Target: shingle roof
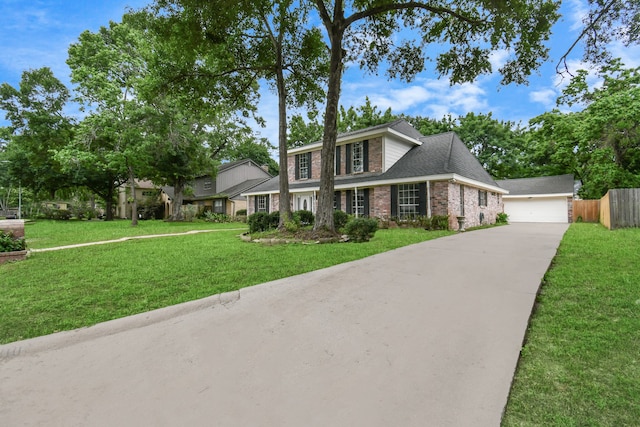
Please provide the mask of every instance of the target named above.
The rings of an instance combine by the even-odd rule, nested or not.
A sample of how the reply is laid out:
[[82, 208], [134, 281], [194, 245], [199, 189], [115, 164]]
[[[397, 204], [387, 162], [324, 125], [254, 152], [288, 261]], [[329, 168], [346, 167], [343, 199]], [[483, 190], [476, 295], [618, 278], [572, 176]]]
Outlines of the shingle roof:
[[[384, 173], [377, 173], [357, 175], [335, 176], [334, 181], [335, 186], [387, 180], [399, 180], [447, 174], [456, 174], [462, 177], [474, 180], [493, 187], [498, 187], [498, 185], [455, 133], [451, 132], [425, 137], [413, 130], [423, 144], [412, 148], [390, 168]], [[252, 193], [265, 192], [273, 192], [279, 190], [279, 178], [275, 177], [251, 189]], [[319, 186], [319, 179], [293, 183], [289, 184], [291, 190]], [[381, 128], [388, 128], [412, 126], [403, 120], [386, 125], [380, 125]], [[367, 131], [373, 129], [368, 127]], [[404, 131], [409, 132], [405, 127]]]
[[574, 190], [574, 176], [570, 174], [544, 177], [513, 179], [503, 180], [497, 181], [499, 186], [509, 191], [509, 196], [524, 195], [549, 194], [573, 194]]

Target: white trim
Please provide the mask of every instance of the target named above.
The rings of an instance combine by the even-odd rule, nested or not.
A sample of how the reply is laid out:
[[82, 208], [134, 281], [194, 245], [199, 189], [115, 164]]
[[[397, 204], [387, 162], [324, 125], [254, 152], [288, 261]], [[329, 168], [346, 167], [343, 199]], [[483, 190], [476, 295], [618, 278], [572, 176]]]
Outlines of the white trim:
[[[391, 128], [387, 127], [388, 128], [377, 129], [337, 138], [336, 143], [336, 147], [342, 145], [367, 139], [371, 139], [378, 136], [383, 136], [387, 134], [390, 134], [410, 143], [417, 146], [422, 145], [422, 142], [406, 135]], [[317, 142], [300, 147], [292, 148], [287, 151], [287, 155], [304, 153], [305, 152], [314, 151], [323, 147], [323, 142]]]
[[540, 194], [518, 195], [504, 195], [503, 198], [506, 199], [524, 199], [539, 198], [568, 197], [572, 197], [573, 199], [573, 193], [554, 193], [550, 194]]

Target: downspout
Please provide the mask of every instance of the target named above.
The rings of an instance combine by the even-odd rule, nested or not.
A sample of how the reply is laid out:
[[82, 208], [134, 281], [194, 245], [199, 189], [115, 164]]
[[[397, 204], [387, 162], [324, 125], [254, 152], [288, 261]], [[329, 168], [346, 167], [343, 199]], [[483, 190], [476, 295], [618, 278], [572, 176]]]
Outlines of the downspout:
[[431, 207], [431, 203], [430, 186], [430, 182], [428, 179], [426, 183], [427, 189], [427, 217], [430, 218], [431, 218], [432, 214]]
[[354, 200], [356, 201], [355, 206], [355, 217], [358, 218], [358, 188], [356, 187], [354, 187]]

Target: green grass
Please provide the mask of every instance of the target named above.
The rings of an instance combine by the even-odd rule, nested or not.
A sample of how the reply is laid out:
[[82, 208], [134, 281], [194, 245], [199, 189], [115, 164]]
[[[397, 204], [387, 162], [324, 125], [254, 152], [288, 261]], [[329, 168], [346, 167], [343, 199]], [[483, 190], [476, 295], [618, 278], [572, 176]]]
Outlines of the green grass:
[[[315, 245], [300, 244], [267, 246], [242, 242], [238, 237], [239, 231], [228, 230], [211, 233], [138, 240], [57, 251], [34, 253], [25, 261], [0, 266], [0, 344], [93, 324], [306, 272], [357, 259], [403, 246], [451, 234], [447, 232], [429, 232], [419, 229], [379, 230], [369, 243], [360, 244], [350, 243]], [[153, 229], [152, 234], [169, 231], [153, 228], [162, 225], [142, 223], [141, 229], [133, 229], [123, 222], [119, 226], [97, 222], [79, 222], [76, 230], [71, 223], [36, 223], [27, 226], [27, 237], [51, 245], [75, 243], [93, 236], [101, 239], [122, 237], [123, 229], [133, 234]], [[54, 230], [58, 225], [66, 230], [62, 233]]]
[[573, 224], [564, 237], [552, 267], [546, 275], [536, 310], [532, 318], [503, 421], [503, 426], [625, 426], [640, 425], [640, 228], [609, 231], [602, 226], [591, 224]]
[[233, 228], [247, 228], [247, 224], [239, 223], [230, 223], [216, 224], [202, 221], [186, 222], [140, 221], [136, 227], [131, 227], [131, 220], [99, 221], [61, 221], [40, 220], [33, 222], [26, 222], [25, 227], [25, 233], [28, 249], [36, 249], [106, 240], [113, 240], [129, 236], [179, 233], [191, 230], [199, 230]]

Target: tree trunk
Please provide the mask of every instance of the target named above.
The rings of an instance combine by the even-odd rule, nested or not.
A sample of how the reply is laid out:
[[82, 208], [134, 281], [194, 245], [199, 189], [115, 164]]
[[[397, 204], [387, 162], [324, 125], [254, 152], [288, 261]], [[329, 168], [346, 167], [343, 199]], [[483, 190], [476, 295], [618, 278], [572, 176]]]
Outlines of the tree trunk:
[[276, 67], [277, 89], [278, 93], [279, 139], [279, 212], [279, 229], [284, 230], [286, 222], [290, 221], [292, 216], [291, 211], [288, 176], [287, 145], [287, 94], [282, 66], [282, 54], [281, 50], [282, 46], [280, 46]]
[[105, 221], [111, 221], [114, 219], [113, 214], [113, 195], [114, 191], [113, 187], [112, 187], [108, 189], [107, 194], [105, 198]]
[[183, 192], [184, 190], [184, 183], [180, 178], [174, 182], [173, 188], [174, 186], [174, 198], [172, 206], [172, 210], [173, 210], [171, 218], [172, 221], [183, 221], [182, 207], [184, 196]]
[[129, 177], [131, 196], [131, 226], [137, 226], [138, 224], [137, 202], [136, 197], [135, 179], [135, 175], [132, 167], [130, 166], [128, 167], [129, 173]]
[[315, 221], [314, 230], [320, 230], [335, 231], [333, 214], [334, 208], [334, 173], [335, 151], [337, 136], [337, 122], [343, 65], [342, 61], [343, 57], [342, 43], [344, 32], [341, 24], [326, 25], [331, 42], [330, 72], [328, 86], [324, 125], [323, 142], [321, 154], [321, 169], [320, 186], [318, 200], [318, 208]]

